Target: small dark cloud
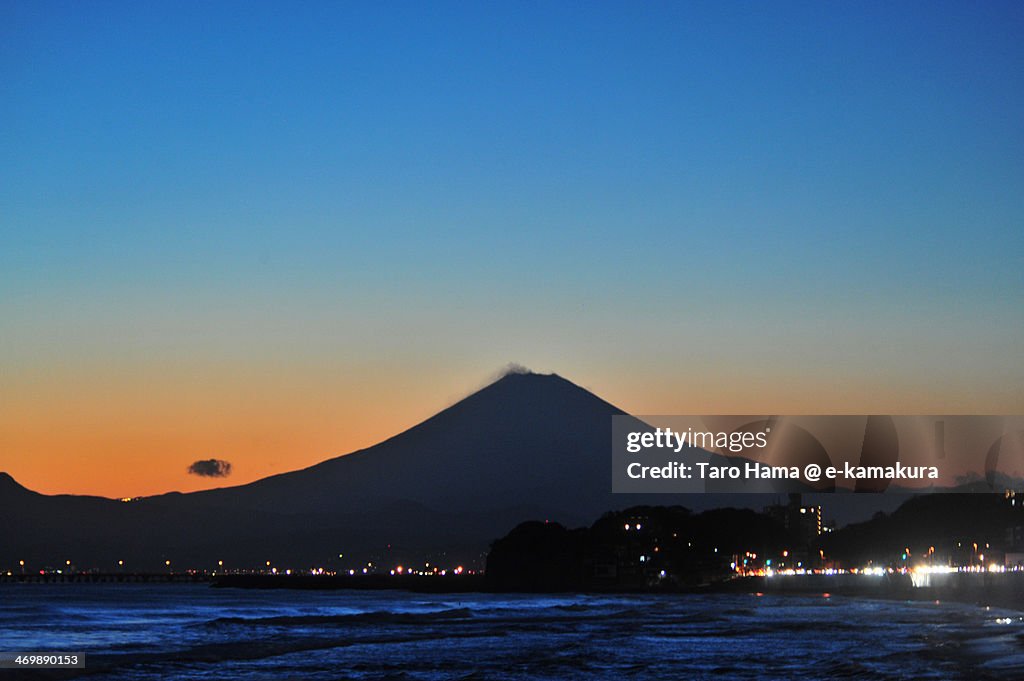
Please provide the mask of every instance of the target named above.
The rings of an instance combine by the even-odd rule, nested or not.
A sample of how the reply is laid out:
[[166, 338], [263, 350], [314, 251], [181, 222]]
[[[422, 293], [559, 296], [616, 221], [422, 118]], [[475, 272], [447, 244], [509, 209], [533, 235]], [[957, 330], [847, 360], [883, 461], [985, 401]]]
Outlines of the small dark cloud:
[[188, 467], [188, 473], [204, 477], [227, 477], [231, 472], [231, 463], [227, 461], [218, 459], [197, 460]]

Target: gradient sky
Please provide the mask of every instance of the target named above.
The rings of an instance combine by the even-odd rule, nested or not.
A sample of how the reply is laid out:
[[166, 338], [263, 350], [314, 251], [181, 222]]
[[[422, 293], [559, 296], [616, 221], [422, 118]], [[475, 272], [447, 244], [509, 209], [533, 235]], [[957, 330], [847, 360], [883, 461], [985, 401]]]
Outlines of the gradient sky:
[[35, 490], [124, 496], [223, 485], [185, 474], [189, 462], [216, 456], [234, 463], [233, 484], [305, 466], [380, 441], [475, 390], [509, 360], [561, 374], [633, 413], [1024, 413], [1024, 6], [1020, 3], [305, 3], [48, 3], [0, 1], [0, 468]]

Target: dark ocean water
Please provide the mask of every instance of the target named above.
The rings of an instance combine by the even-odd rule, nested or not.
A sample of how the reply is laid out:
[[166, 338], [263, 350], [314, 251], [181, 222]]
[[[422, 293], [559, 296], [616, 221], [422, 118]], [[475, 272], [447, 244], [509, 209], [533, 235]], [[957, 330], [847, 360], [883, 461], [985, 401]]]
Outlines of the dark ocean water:
[[813, 679], [830, 678], [937, 679], [1024, 679], [1024, 613], [952, 603], [874, 601], [839, 597], [724, 595], [663, 595], [639, 596], [430, 594], [378, 591], [260, 591], [215, 589], [200, 585], [0, 585], [0, 651], [78, 651], [87, 653], [87, 669], [50, 678], [127, 679], [625, 679]]

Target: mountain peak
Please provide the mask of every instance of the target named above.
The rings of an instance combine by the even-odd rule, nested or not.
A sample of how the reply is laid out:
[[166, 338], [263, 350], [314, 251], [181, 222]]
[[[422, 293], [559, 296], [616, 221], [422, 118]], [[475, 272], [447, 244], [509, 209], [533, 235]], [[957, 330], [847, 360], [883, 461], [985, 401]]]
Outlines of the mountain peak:
[[584, 388], [555, 373], [537, 373], [524, 368], [520, 371], [506, 371], [498, 379], [455, 404], [454, 408], [483, 401], [493, 402], [493, 407], [500, 410], [509, 408], [516, 403], [522, 403], [540, 408], [556, 406], [561, 410], [572, 404], [576, 408], [583, 408], [584, 403], [601, 404], [617, 413], [621, 411]]
[[502, 372], [494, 383], [528, 381], [536, 383], [546, 380], [556, 379], [566, 381], [556, 373], [547, 373], [547, 374], [535, 372], [524, 368], [523, 370], [509, 371]]

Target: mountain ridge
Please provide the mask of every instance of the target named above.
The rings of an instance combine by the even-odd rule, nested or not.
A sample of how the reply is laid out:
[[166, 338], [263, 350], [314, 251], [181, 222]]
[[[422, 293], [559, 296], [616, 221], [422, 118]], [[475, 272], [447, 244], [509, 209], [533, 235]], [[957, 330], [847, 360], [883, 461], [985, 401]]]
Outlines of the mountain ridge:
[[550, 518], [570, 524], [587, 523], [602, 512], [630, 501], [610, 492], [611, 416], [626, 412], [556, 374], [510, 373], [419, 423], [375, 445], [307, 467], [240, 485], [188, 493], [166, 493], [126, 503], [96, 497], [24, 495], [0, 488], [0, 510], [18, 519], [0, 530], [0, 546], [28, 555], [46, 555], [59, 546], [102, 564], [129, 547], [138, 554], [132, 561], [159, 564], [172, 554], [176, 560], [208, 561], [210, 553], [230, 554], [235, 561], [251, 561], [269, 552], [309, 561], [335, 552], [339, 543], [364, 553], [382, 544], [408, 546], [410, 550], [461, 551], [477, 557], [487, 544], [525, 517]]

